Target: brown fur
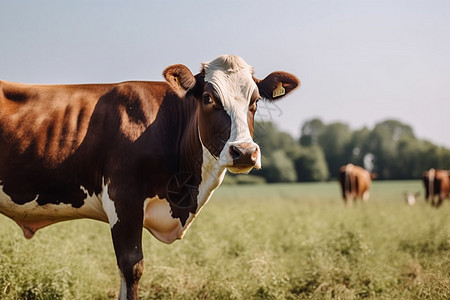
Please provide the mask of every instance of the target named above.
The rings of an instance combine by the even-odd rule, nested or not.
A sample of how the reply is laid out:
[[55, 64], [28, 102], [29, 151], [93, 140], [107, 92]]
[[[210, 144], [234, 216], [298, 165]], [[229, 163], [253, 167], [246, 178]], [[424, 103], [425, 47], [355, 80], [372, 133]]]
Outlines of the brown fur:
[[341, 185], [343, 198], [347, 205], [350, 206], [352, 202], [360, 198], [365, 202], [369, 199], [369, 189], [371, 185], [371, 182], [375, 175], [370, 173], [364, 169], [358, 166], [351, 164], [347, 164], [340, 168], [339, 176], [339, 180]]
[[[425, 200], [431, 203], [431, 205], [437, 207], [441, 206], [445, 198], [450, 198], [450, 171], [444, 170], [431, 169], [423, 173], [423, 181], [425, 189]], [[437, 195], [437, 201], [435, 200]]]

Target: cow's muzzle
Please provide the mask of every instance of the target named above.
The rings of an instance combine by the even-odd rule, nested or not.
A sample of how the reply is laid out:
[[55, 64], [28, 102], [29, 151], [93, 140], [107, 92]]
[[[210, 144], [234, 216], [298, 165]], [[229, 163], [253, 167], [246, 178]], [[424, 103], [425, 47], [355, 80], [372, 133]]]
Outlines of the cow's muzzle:
[[232, 165], [233, 166], [229, 167], [230, 171], [239, 173], [244, 172], [249, 172], [253, 168], [260, 168], [260, 158], [259, 147], [255, 143], [249, 142], [245, 142], [243, 143], [233, 144], [229, 146], [229, 153], [231, 157], [232, 161]]

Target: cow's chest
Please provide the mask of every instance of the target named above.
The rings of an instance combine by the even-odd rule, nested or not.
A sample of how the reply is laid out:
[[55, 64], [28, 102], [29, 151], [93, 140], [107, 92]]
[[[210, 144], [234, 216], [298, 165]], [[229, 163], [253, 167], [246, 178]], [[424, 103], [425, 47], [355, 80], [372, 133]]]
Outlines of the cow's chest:
[[143, 226], [148, 230], [159, 240], [167, 243], [171, 243], [177, 239], [181, 238], [185, 230], [178, 218], [172, 218], [171, 207], [166, 199], [161, 199], [158, 197], [156, 197], [145, 199], [144, 206], [144, 217]]

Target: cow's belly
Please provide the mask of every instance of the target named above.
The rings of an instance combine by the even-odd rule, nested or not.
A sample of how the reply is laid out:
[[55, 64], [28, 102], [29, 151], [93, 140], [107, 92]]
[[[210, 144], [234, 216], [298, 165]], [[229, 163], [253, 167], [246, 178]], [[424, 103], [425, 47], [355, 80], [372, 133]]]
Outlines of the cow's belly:
[[171, 243], [177, 239], [180, 239], [183, 235], [186, 228], [182, 226], [178, 218], [173, 218], [171, 215], [171, 211], [170, 206], [166, 199], [160, 199], [157, 197], [147, 199], [144, 203], [144, 219], [143, 226], [148, 230], [159, 240], [166, 243]]
[[25, 237], [31, 238], [37, 230], [41, 228], [57, 222], [74, 219], [87, 218], [108, 222], [107, 217], [102, 207], [101, 199], [95, 195], [92, 197], [87, 196], [84, 201], [84, 205], [78, 208], [74, 208], [72, 205], [63, 203], [57, 204], [51, 204], [39, 205], [36, 200], [31, 201], [22, 205], [17, 204], [11, 200], [9, 196], [3, 192], [2, 186], [0, 184], [0, 213], [7, 216], [15, 221], [23, 230]]

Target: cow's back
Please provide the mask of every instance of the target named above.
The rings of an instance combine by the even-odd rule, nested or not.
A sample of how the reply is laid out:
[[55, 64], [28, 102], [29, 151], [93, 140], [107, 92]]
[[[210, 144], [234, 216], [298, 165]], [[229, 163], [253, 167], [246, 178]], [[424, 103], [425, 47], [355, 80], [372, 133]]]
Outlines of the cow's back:
[[2, 152], [0, 156], [0, 160], [16, 160], [18, 156], [25, 155], [40, 162], [45, 166], [54, 166], [62, 162], [80, 146], [86, 135], [91, 117], [95, 107], [101, 95], [111, 88], [109, 85], [90, 85], [74, 86], [31, 85], [1, 82], [0, 105], [0, 140], [2, 144]]
[[106, 220], [101, 204], [100, 196], [104, 183], [105, 166], [113, 159], [109, 155], [129, 141], [128, 145], [137, 139], [155, 118], [167, 87], [166, 83], [138, 82], [129, 82], [113, 84], [63, 85], [30, 85], [0, 81], [0, 212], [14, 219], [21, 218], [23, 222], [41, 220], [49, 214], [60, 220], [82, 217]]
[[54, 85], [36, 85], [15, 83], [0, 81], [0, 140], [2, 146], [0, 156], [0, 160], [14, 153], [21, 155], [26, 153], [50, 168], [59, 164], [76, 151], [85, 142], [88, 130], [98, 130], [96, 140], [104, 139], [109, 130], [116, 129], [128, 138], [134, 140], [138, 137], [155, 118], [167, 87], [166, 83], [152, 82], [126, 82], [115, 84]]

